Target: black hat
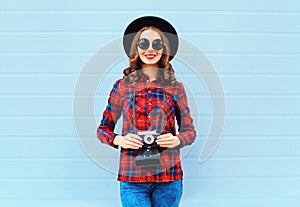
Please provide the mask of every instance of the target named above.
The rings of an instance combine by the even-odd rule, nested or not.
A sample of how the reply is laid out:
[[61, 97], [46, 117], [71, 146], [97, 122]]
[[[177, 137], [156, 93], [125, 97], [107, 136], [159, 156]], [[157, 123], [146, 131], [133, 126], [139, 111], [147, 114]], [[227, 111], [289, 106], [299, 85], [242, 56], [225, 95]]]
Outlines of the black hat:
[[170, 23], [163, 19], [158, 17], [152, 16], [144, 16], [146, 17], [141, 17], [137, 19], [136, 19], [129, 24], [124, 33], [123, 40], [123, 46], [127, 56], [129, 56], [132, 42], [135, 35], [141, 28], [148, 26], [153, 26], [159, 29], [164, 33], [168, 40], [169, 41], [170, 53], [169, 62], [174, 57], [178, 49], [178, 37], [176, 31], [172, 25]]

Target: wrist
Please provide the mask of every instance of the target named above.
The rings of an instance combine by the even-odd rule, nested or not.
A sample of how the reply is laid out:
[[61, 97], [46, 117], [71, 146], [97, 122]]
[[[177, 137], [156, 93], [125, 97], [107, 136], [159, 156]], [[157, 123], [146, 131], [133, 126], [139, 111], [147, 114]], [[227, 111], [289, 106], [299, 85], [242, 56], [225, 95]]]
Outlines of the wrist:
[[180, 146], [181, 142], [180, 138], [178, 136], [174, 136], [176, 137], [176, 140], [175, 147]]
[[120, 146], [120, 141], [122, 137], [123, 136], [118, 135], [116, 136], [115, 137], [113, 141], [113, 144], [119, 146]]

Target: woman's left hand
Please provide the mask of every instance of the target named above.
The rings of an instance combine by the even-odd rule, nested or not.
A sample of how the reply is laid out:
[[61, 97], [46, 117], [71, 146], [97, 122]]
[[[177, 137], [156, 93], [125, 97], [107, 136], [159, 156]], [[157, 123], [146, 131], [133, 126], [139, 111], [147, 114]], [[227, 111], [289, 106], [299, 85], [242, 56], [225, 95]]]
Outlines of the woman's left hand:
[[156, 143], [161, 147], [168, 148], [172, 148], [177, 146], [180, 145], [180, 140], [177, 136], [173, 136], [171, 133], [166, 133], [168, 134], [164, 134], [157, 137]]

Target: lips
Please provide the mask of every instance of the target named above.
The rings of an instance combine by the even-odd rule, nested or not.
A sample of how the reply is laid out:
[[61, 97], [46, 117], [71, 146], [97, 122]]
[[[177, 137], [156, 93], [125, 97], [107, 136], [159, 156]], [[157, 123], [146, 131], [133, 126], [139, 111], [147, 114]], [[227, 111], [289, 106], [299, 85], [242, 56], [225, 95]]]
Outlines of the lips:
[[147, 54], [144, 56], [148, 59], [152, 59], [156, 57], [156, 55], [154, 54]]

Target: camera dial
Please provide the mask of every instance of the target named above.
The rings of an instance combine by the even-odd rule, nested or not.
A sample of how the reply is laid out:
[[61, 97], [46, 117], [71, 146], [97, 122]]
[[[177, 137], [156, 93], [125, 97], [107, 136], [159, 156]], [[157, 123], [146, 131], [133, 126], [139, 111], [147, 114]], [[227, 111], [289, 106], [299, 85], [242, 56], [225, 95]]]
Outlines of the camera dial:
[[154, 138], [155, 139], [153, 135], [149, 134], [147, 135], [145, 135], [144, 138], [144, 142], [149, 145], [150, 145], [154, 142]]

